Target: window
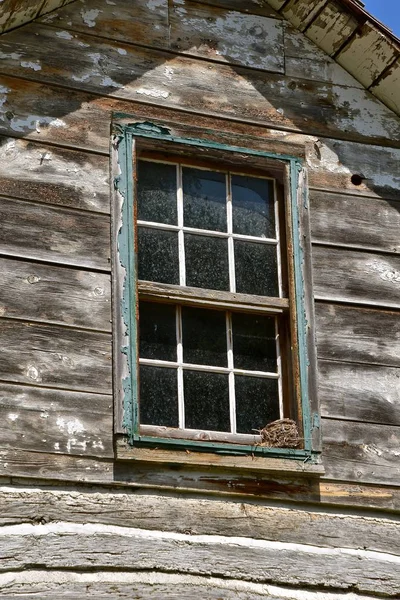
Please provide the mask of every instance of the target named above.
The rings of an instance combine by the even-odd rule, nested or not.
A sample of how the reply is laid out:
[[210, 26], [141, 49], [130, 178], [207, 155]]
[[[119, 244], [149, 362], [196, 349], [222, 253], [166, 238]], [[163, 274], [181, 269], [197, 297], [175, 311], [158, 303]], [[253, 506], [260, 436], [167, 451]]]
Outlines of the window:
[[[309, 459], [317, 448], [313, 440], [313, 425], [317, 426], [317, 412], [312, 415], [310, 349], [312, 314], [307, 313], [304, 252], [310, 253], [304, 245], [303, 224], [299, 208], [304, 202], [301, 163], [296, 159], [249, 148], [172, 135], [168, 129], [146, 123], [136, 123], [116, 127], [115, 145], [120, 172], [115, 183], [118, 199], [114, 214], [116, 244], [114, 260], [116, 319], [116, 388], [121, 398], [116, 427], [117, 432], [128, 434], [131, 444], [230, 452], [236, 454], [255, 453]], [[262, 433], [268, 423], [289, 419], [297, 424], [297, 441], [290, 444], [265, 445]]]

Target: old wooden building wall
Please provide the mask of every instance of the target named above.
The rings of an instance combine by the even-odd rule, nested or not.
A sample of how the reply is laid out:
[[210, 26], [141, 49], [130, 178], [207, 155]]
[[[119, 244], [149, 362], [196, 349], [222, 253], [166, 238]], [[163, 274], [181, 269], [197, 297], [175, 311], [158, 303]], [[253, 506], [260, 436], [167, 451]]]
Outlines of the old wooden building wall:
[[[274, 12], [266, 2], [233, 0], [81, 0], [0, 37], [0, 477], [1, 562], [0, 595], [28, 591], [46, 597], [55, 591], [113, 597], [165, 597], [254, 598], [262, 597], [319, 600], [334, 600], [350, 590], [358, 599], [375, 595], [399, 597], [399, 535], [395, 513], [400, 507], [399, 455], [400, 451], [400, 262], [399, 119], [338, 65]], [[167, 120], [177, 132], [180, 126], [207, 127], [214, 136], [306, 157], [310, 193], [319, 375], [325, 475], [321, 480], [305, 477], [214, 469], [114, 462], [111, 330], [110, 195], [110, 126], [113, 112], [139, 115], [147, 120]], [[351, 175], [362, 175], [361, 185], [352, 184]]]

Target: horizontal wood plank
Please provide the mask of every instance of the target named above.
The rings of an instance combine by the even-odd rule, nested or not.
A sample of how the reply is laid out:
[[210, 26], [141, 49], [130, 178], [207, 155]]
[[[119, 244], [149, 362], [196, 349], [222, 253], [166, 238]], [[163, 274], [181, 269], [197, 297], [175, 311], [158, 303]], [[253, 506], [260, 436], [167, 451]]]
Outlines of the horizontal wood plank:
[[366, 252], [358, 252], [326, 246], [314, 246], [312, 251], [314, 280], [314, 294], [316, 298], [325, 300], [372, 305], [379, 307], [400, 308], [400, 256], [381, 254], [374, 254]]
[[353, 363], [374, 364], [396, 367], [400, 367], [400, 322], [399, 313], [386, 310], [372, 310], [354, 307], [347, 307], [325, 303], [316, 303], [316, 316], [317, 346], [319, 358]]
[[17, 485], [19, 476], [21, 482], [27, 478], [43, 480], [57, 480], [65, 483], [69, 481], [76, 482], [106, 483], [110, 484], [113, 480], [113, 460], [101, 457], [87, 457], [64, 454], [31, 451], [21, 449], [2, 447], [0, 444], [0, 471], [3, 476], [11, 475]]
[[355, 364], [323, 360], [318, 360], [319, 383], [318, 387], [322, 413], [325, 416], [350, 420], [400, 426], [400, 369], [362, 364]]
[[52, 207], [37, 203], [0, 197], [0, 253], [12, 257], [19, 257], [98, 269], [110, 271], [110, 218], [106, 215], [86, 213], [65, 208], [57, 207]]
[[388, 199], [380, 198], [363, 197], [312, 190], [310, 194], [312, 234], [313, 242], [329, 243], [383, 251], [391, 253], [400, 252], [399, 230], [400, 226], [400, 202]]
[[105, 0], [82, 0], [80, 10], [73, 6], [66, 6], [39, 19], [43, 23], [53, 25], [62, 30], [57, 36], [61, 39], [71, 39], [76, 31], [93, 35], [97, 35], [114, 40], [129, 43], [141, 44], [164, 48], [168, 47], [168, 0], [159, 0], [155, 3], [144, 0], [118, 0], [118, 5], [111, 5]]
[[111, 331], [111, 299], [110, 276], [76, 269], [45, 265], [0, 257], [0, 312], [3, 317], [66, 325], [77, 327], [107, 331]]
[[1, 526], [14, 524], [63, 521], [73, 523], [100, 523], [108, 525], [200, 535], [238, 536], [261, 540], [314, 545], [318, 547], [363, 549], [400, 555], [400, 523], [389, 516], [337, 514], [316, 510], [311, 506], [301, 509], [265, 505], [248, 502], [243, 502], [178, 495], [171, 496], [161, 492], [157, 495], [137, 491], [104, 489], [96, 488], [87, 493], [83, 487], [60, 491], [56, 488], [28, 488], [21, 489], [4, 486], [0, 491], [0, 522]]
[[94, 154], [71, 151], [25, 140], [18, 140], [11, 138], [0, 137], [0, 188], [2, 196], [7, 196], [103, 213], [110, 214], [109, 185], [108, 176], [109, 166], [107, 157]]
[[[14, 31], [7, 34], [7, 42], [0, 45], [5, 56], [0, 66], [2, 74], [11, 74], [47, 84], [57, 84], [100, 94], [188, 110], [197, 113], [237, 118], [247, 121], [321, 135], [393, 145], [400, 139], [400, 119], [364, 90], [294, 78], [263, 72], [201, 61], [159, 51], [124, 45], [122, 54], [117, 51], [121, 44], [77, 33], [71, 40], [57, 37], [58, 31], [42, 24], [29, 24], [24, 27], [24, 37]], [[27, 54], [35, 68], [21, 66], [19, 57]], [[372, 128], [369, 116], [372, 112], [376, 114]]]
[[23, 321], [0, 319], [0, 344], [3, 350], [0, 356], [0, 373], [3, 381], [53, 387], [68, 390], [91, 391], [107, 394], [111, 393], [111, 340], [109, 334], [97, 333], [57, 326], [43, 325]]
[[362, 593], [374, 593], [396, 598], [400, 591], [398, 572], [400, 558], [387, 553], [369, 553], [363, 550], [355, 550], [321, 548], [317, 552], [314, 545], [287, 545], [275, 542], [236, 537], [214, 537], [145, 530], [103, 525], [72, 524], [60, 522], [43, 525], [5, 526], [0, 531], [1, 572], [35, 567], [57, 569], [125, 569], [133, 571], [157, 571], [226, 577], [260, 583], [276, 583], [282, 585], [324, 587], [325, 591], [338, 589]]
[[112, 421], [112, 395], [93, 394], [46, 389], [28, 386], [19, 386], [0, 383], [0, 430], [1, 446], [6, 448], [75, 455], [106, 457], [113, 458]]
[[371, 424], [329, 419], [323, 419], [324, 465], [326, 469], [326, 477], [349, 482], [354, 481], [388, 485], [400, 485], [400, 474], [398, 469], [400, 440], [400, 428], [378, 424]]

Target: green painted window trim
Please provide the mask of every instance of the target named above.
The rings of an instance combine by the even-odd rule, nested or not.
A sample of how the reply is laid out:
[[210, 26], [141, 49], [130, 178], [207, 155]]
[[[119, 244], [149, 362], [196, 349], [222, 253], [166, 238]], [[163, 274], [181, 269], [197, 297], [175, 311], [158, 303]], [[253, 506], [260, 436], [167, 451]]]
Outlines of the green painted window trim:
[[[162, 448], [187, 449], [229, 455], [244, 455], [253, 454], [306, 461], [315, 459], [317, 453], [313, 452], [311, 439], [312, 427], [318, 426], [318, 414], [313, 415], [313, 424], [311, 420], [308, 386], [307, 322], [304, 298], [304, 287], [302, 273], [303, 254], [299, 234], [299, 216], [297, 201], [299, 174], [303, 167], [302, 161], [298, 157], [255, 150], [244, 147], [232, 146], [201, 139], [185, 138], [172, 135], [169, 129], [146, 122], [137, 122], [124, 125], [114, 125], [114, 132], [118, 140], [118, 159], [120, 174], [113, 183], [123, 198], [122, 213], [122, 224], [118, 237], [118, 250], [120, 263], [125, 270], [122, 303], [122, 315], [128, 338], [131, 342], [128, 346], [121, 347], [120, 351], [127, 357], [129, 375], [123, 380], [123, 426], [126, 430], [131, 445], [157, 446]], [[304, 449], [284, 449], [224, 443], [142, 436], [139, 432], [138, 411], [138, 397], [136, 303], [135, 289], [137, 277], [137, 268], [132, 226], [135, 202], [133, 180], [133, 141], [137, 138], [145, 138], [183, 144], [192, 147], [215, 149], [228, 153], [237, 153], [282, 161], [289, 165], [290, 173], [290, 191], [294, 257], [294, 271], [300, 380], [301, 405], [303, 419]], [[115, 119], [127, 116], [116, 114]], [[307, 200], [306, 194], [303, 200], [306, 206]]]

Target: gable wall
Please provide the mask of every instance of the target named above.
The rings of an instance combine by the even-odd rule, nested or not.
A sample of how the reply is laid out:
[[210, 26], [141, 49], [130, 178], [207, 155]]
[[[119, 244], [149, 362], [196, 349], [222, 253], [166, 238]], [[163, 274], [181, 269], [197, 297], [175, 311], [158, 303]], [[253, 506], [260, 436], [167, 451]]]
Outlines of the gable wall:
[[[303, 527], [297, 535], [292, 524], [304, 518], [304, 501], [323, 506], [334, 504], [394, 510], [400, 506], [398, 464], [400, 412], [399, 241], [399, 119], [363, 89], [357, 81], [286, 23], [263, 2], [167, 0], [112, 1], [84, 0], [0, 37], [0, 185], [1, 369], [0, 396], [0, 464], [2, 477], [14, 477], [168, 487], [262, 496], [266, 502], [297, 502], [297, 511], [276, 513], [266, 539], [311, 545]], [[319, 482], [306, 479], [283, 481], [278, 477], [219, 475], [193, 469], [182, 472], [162, 467], [114, 465], [112, 432], [109, 148], [112, 111], [171, 121], [177, 132], [180, 124], [206, 126], [240, 140], [240, 145], [257, 144], [274, 151], [307, 156], [313, 239], [313, 257], [325, 477]], [[308, 549], [292, 582], [286, 576], [291, 553], [282, 561], [282, 575], [252, 571], [250, 566], [269, 559], [277, 549], [264, 547], [239, 568], [254, 582], [299, 585], [305, 572], [309, 586], [338, 585], [328, 568], [314, 580], [316, 564], [307, 572]], [[166, 515], [156, 523], [165, 532], [168, 520], [174, 522], [173, 532], [231, 536], [233, 532], [222, 525], [218, 506], [208, 498], [204, 514], [216, 509], [215, 523], [202, 530], [199, 516], [187, 521], [181, 516], [200, 509], [177, 508], [172, 497], [160, 499]], [[49, 508], [55, 501], [64, 522], [79, 520], [80, 489], [70, 494], [65, 510], [63, 491], [54, 488], [39, 509], [23, 514], [23, 521], [55, 520]], [[384, 562], [389, 583], [364, 582], [358, 569], [342, 586], [348, 590], [358, 578], [360, 593], [392, 594], [396, 577]], [[138, 517], [150, 502], [147, 496], [138, 505], [126, 491], [120, 513], [133, 515], [130, 527], [153, 528]], [[369, 533], [370, 523], [360, 516], [350, 547], [376, 548]], [[165, 541], [165, 561], [150, 563], [148, 568], [172, 571], [176, 553]], [[204, 566], [204, 573], [227, 578], [223, 565], [238, 558], [230, 549], [219, 567]], [[191, 578], [200, 573], [201, 540], [194, 540]], [[20, 522], [10, 511], [8, 499], [16, 500], [17, 489], [0, 499], [13, 526]], [[97, 535], [115, 534], [118, 543], [125, 542], [124, 531], [103, 529]], [[236, 534], [257, 539], [257, 527], [246, 526]], [[114, 520], [100, 519], [100, 524], [121, 527], [125, 519], [117, 515]], [[52, 563], [53, 548], [43, 563], [64, 569], [63, 559]], [[333, 539], [333, 525], [328, 547], [343, 547], [347, 542]], [[353, 173], [364, 176], [360, 187], [350, 183]], [[55, 538], [73, 534], [69, 528], [52, 532]], [[246, 27], [232, 8], [247, 12]], [[223, 503], [233, 520], [237, 504]], [[283, 537], [281, 523], [291, 523], [289, 537]], [[122, 551], [118, 569], [128, 570]], [[242, 592], [266, 595], [260, 587]], [[25, 500], [40, 502], [31, 490]], [[105, 490], [99, 492], [99, 503], [105, 502]], [[148, 544], [148, 557], [158, 547]], [[138, 550], [128, 544], [127, 556]], [[26, 528], [23, 539], [35, 534]], [[84, 570], [86, 560], [75, 558]], [[192, 579], [189, 586], [204, 585]], [[391, 551], [378, 545], [377, 552]]]

